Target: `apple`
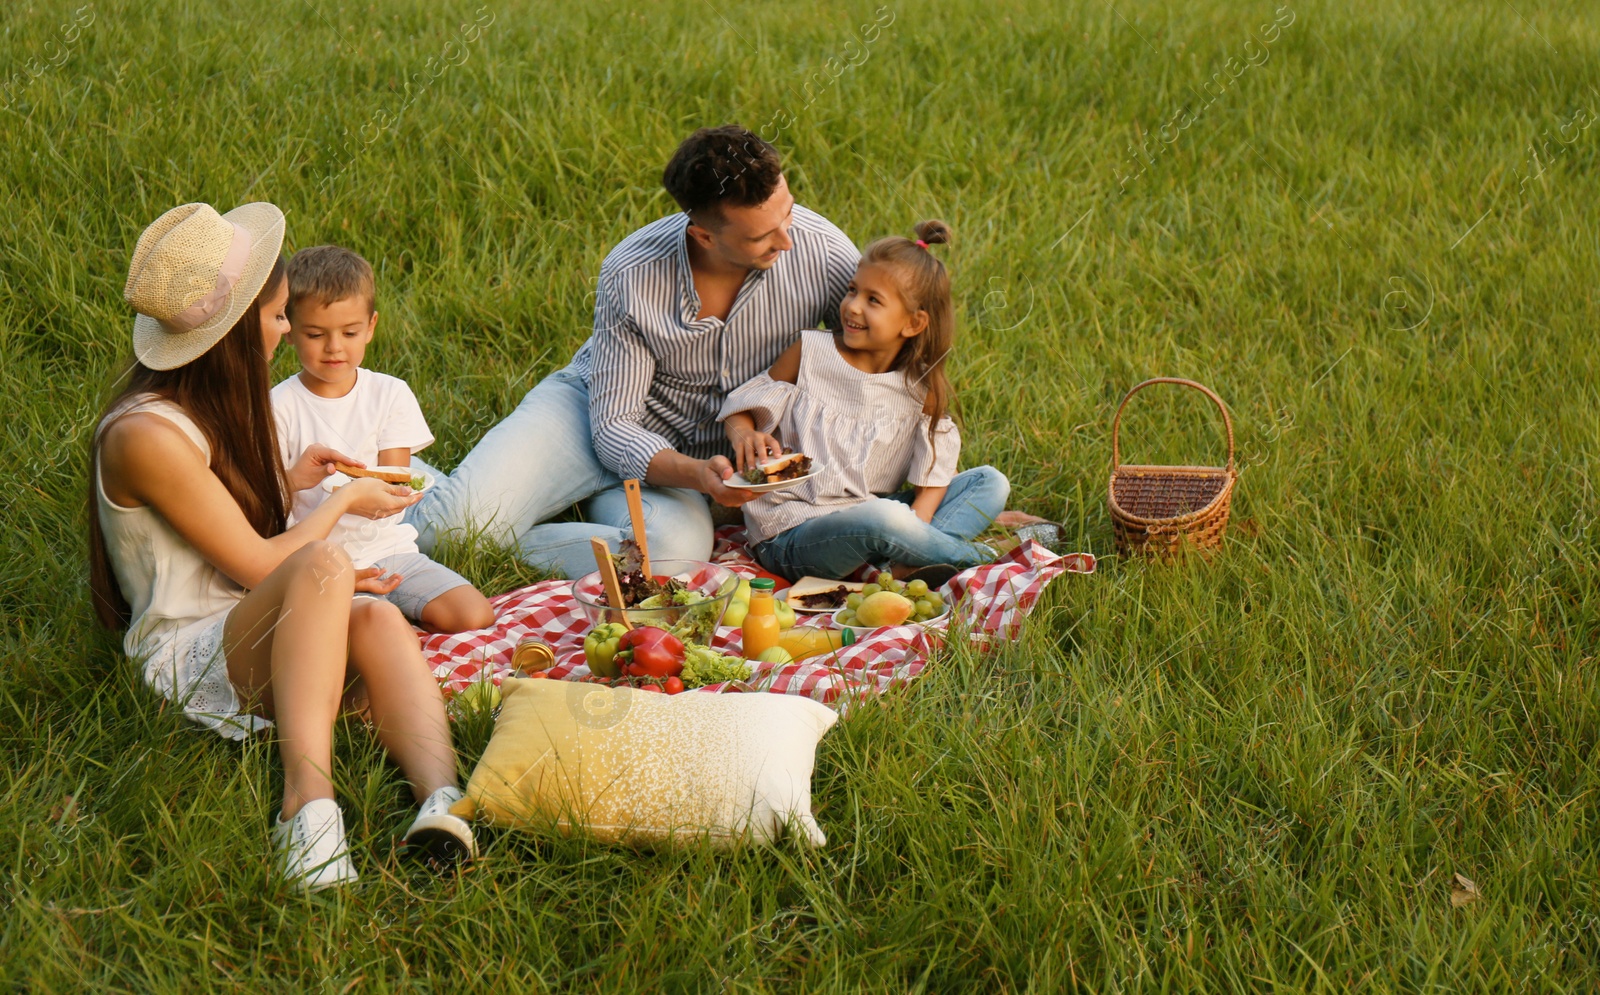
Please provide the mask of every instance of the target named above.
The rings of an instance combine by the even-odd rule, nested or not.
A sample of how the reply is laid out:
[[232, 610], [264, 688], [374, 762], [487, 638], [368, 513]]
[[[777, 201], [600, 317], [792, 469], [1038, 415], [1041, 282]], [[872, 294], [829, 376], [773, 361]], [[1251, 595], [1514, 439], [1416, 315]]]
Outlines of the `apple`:
[[796, 613], [793, 607], [786, 600], [780, 599], [775, 599], [775, 613], [779, 622], [780, 630], [786, 630], [792, 628], [796, 623]]
[[500, 688], [489, 679], [480, 679], [472, 682], [457, 695], [458, 708], [472, 712], [485, 711], [492, 711], [500, 705], [502, 693]]
[[741, 579], [733, 589], [733, 595], [725, 611], [721, 625], [737, 627], [742, 625], [748, 612], [751, 590], [749, 579]]

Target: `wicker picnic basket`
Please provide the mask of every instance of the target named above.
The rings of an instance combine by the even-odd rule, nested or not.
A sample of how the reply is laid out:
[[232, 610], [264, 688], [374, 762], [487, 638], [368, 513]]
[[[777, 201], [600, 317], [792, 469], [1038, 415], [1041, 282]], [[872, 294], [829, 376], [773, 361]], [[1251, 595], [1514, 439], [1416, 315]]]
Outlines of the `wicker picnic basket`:
[[[1128, 391], [1118, 408], [1112, 426], [1113, 463], [1109, 483], [1108, 501], [1118, 553], [1140, 553], [1170, 556], [1186, 545], [1203, 551], [1220, 546], [1227, 524], [1237, 475], [1234, 459], [1234, 440], [1231, 419], [1223, 401], [1211, 389], [1188, 379], [1160, 377], [1144, 381]], [[1122, 465], [1118, 437], [1123, 410], [1134, 395], [1153, 384], [1178, 384], [1203, 392], [1221, 411], [1228, 436], [1227, 467]]]

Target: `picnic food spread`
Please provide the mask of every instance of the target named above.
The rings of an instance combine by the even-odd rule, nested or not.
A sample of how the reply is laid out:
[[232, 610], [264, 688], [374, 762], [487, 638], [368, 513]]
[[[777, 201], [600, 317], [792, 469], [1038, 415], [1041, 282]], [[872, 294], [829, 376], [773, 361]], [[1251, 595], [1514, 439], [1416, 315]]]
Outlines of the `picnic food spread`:
[[[743, 579], [717, 564], [698, 561], [657, 561], [648, 569], [674, 572], [652, 575], [642, 566], [643, 552], [626, 540], [620, 553], [596, 550], [600, 571], [574, 583], [574, 594], [581, 604], [589, 604], [590, 626], [582, 642], [583, 660], [590, 672], [584, 681], [675, 694], [689, 689], [750, 679], [756, 662], [784, 664], [835, 652], [856, 642], [853, 631], [812, 626], [796, 627], [794, 610], [773, 598], [774, 581], [769, 578]], [[715, 647], [719, 622], [722, 628], [742, 627], [741, 656]], [[615, 573], [602, 581], [617, 597], [598, 592], [599, 574]], [[535, 679], [554, 675], [541, 671], [525, 675]], [[619, 612], [611, 601], [621, 601]]]
[[[591, 627], [583, 640], [583, 658], [590, 674], [583, 681], [670, 693], [750, 678], [759, 664], [787, 665], [813, 657], [836, 654], [858, 642], [858, 632], [938, 619], [949, 610], [943, 596], [921, 580], [903, 582], [882, 571], [868, 584], [807, 578], [789, 593], [809, 611], [826, 611], [830, 602], [841, 604], [833, 616], [841, 627], [795, 626], [796, 614], [789, 602], [774, 598], [775, 581], [767, 577], [744, 579], [714, 563], [695, 561], [662, 561], [645, 568], [644, 551], [627, 539], [618, 554], [596, 544], [598, 572], [576, 582], [573, 593], [590, 606]], [[718, 627], [739, 627], [741, 657], [715, 647]], [[584, 594], [603, 575], [607, 593]], [[677, 573], [651, 575], [657, 568]]]
[[758, 464], [745, 470], [742, 476], [750, 484], [772, 483], [804, 477], [811, 472], [812, 459], [802, 453], [787, 451], [778, 457]]
[[[540, 581], [494, 599], [498, 623], [492, 629], [462, 634], [418, 633], [426, 660], [446, 694], [453, 699], [479, 684], [510, 677], [513, 648], [522, 638], [535, 637], [554, 647], [556, 662], [541, 675], [557, 683], [571, 682], [579, 687], [609, 684], [586, 665], [583, 640], [598, 623], [618, 621], [590, 605], [600, 588], [598, 577]], [[805, 697], [834, 707], [886, 693], [917, 679], [931, 662], [933, 649], [945, 640], [940, 617], [926, 624], [875, 629], [857, 627], [853, 641], [833, 650], [780, 665], [746, 661], [752, 672], [742, 687], [715, 681], [695, 695], [735, 689]], [[947, 615], [957, 614], [972, 639], [985, 643], [1012, 639], [1044, 590], [1062, 574], [1091, 574], [1097, 565], [1090, 554], [1055, 555], [1037, 543], [1025, 542], [993, 563], [968, 570], [940, 589]], [[704, 590], [715, 592], [728, 577], [755, 576], [760, 566], [748, 557], [735, 529], [726, 527], [714, 562], [703, 564]], [[731, 617], [737, 602], [732, 600], [711, 649], [740, 657], [739, 632]], [[797, 625], [781, 638], [781, 646], [814, 627]], [[686, 644], [686, 671], [694, 668], [693, 644]], [[626, 686], [646, 679], [630, 678], [615, 682]], [[820, 627], [835, 628], [831, 619]], [[653, 570], [669, 572], [652, 562]]]

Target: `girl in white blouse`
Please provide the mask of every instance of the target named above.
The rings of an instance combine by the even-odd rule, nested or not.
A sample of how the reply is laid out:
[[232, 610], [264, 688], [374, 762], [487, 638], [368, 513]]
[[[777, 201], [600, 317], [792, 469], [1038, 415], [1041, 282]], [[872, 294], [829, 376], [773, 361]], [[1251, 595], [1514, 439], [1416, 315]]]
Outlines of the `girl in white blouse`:
[[720, 414], [740, 470], [788, 448], [809, 455], [821, 470], [798, 486], [769, 493], [743, 506], [753, 553], [766, 569], [782, 576], [844, 577], [863, 563], [907, 567], [946, 564], [963, 569], [992, 559], [995, 551], [973, 540], [1003, 511], [1010, 487], [1004, 475], [988, 465], [956, 474], [961, 436], [948, 414], [951, 392], [944, 365], [953, 342], [954, 324], [948, 273], [928, 247], [948, 242], [950, 231], [942, 220], [919, 222], [915, 240], [897, 236], [876, 240], [865, 251], [840, 306], [839, 332], [807, 331], [769, 369], [729, 394]]

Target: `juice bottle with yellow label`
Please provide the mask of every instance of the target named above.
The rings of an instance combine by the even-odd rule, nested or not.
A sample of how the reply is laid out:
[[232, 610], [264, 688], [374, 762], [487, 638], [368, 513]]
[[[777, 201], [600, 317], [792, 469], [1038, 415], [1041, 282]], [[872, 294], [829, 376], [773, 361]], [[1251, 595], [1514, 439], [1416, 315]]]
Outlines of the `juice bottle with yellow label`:
[[751, 581], [749, 608], [742, 626], [742, 646], [745, 657], [753, 660], [765, 651], [778, 645], [780, 630], [773, 595], [775, 585], [771, 579], [758, 578]]
[[781, 633], [778, 644], [796, 660], [836, 651], [844, 646], [853, 644], [856, 638], [852, 629], [828, 629], [812, 625], [796, 626]]

